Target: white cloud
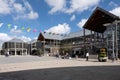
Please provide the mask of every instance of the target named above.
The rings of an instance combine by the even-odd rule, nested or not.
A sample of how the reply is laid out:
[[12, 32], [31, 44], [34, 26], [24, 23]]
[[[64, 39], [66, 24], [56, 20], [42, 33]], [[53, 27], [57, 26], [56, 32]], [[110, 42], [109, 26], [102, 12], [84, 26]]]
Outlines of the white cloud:
[[94, 6], [96, 6], [99, 2], [101, 0], [71, 0], [70, 3], [71, 6], [70, 7], [68, 10], [65, 11], [68, 13], [72, 13], [76, 11], [78, 12], [82, 12], [89, 9]]
[[24, 1], [24, 6], [21, 5], [23, 4], [17, 4], [16, 2], [16, 6], [18, 6], [14, 8], [17, 13], [18, 11], [18, 15], [13, 19], [17, 20], [15, 19], [22, 19], [20, 18], [25, 19], [31, 19], [29, 20], [37, 19], [39, 17], [38, 13], [33, 11], [32, 6], [28, 3], [30, 2]]
[[20, 37], [16, 36], [11, 36], [5, 33], [0, 33], [0, 38], [1, 36], [0, 41], [0, 45], [1, 47], [3, 43], [10, 40], [14, 38], [17, 38], [23, 40], [24, 42], [28, 42], [31, 41], [31, 38], [24, 36], [18, 36]]
[[0, 38], [1, 36], [0, 41], [3, 42], [11, 39], [10, 35], [9, 37], [8, 34], [4, 33], [0, 33]]
[[38, 37], [34, 37], [34, 39], [38, 39]]
[[82, 19], [77, 25], [79, 26], [77, 27], [83, 28], [84, 24], [86, 23], [87, 19]]
[[4, 23], [0, 23], [0, 27], [2, 27]]
[[25, 8], [30, 10], [31, 12], [33, 10], [31, 5], [29, 4], [30, 3], [24, 0], [24, 2]]
[[112, 10], [110, 12], [120, 17], [120, 7], [117, 7]]
[[25, 8], [21, 5], [23, 4], [15, 3], [13, 5], [13, 9], [18, 13], [24, 12], [25, 10]]
[[11, 38], [8, 34], [4, 33], [0, 33], [0, 46], [2, 46], [2, 43], [6, 41], [11, 40]]
[[20, 36], [22, 37], [18, 37], [25, 42], [27, 42], [31, 41], [31, 38], [24, 36]]
[[49, 32], [62, 34], [66, 34], [70, 33], [71, 28], [70, 28], [69, 24], [65, 23], [61, 24], [56, 25], [58, 26], [54, 26], [47, 30], [44, 31]]
[[[71, 14], [70, 13], [78, 12], [82, 12], [91, 8], [92, 7], [96, 6], [100, 1], [101, 0], [68, 0], [70, 1], [64, 0], [45, 0], [45, 2], [51, 7], [51, 11], [50, 9], [49, 13], [62, 12]], [[69, 4], [69, 8], [68, 6]]]
[[24, 0], [23, 1], [22, 3], [17, 3], [16, 0], [0, 0], [0, 14], [5, 15], [9, 14], [13, 14], [13, 16], [15, 20], [20, 19], [37, 19], [39, 17], [38, 13], [33, 10], [31, 5], [30, 5], [28, 1]]
[[[7, 2], [7, 0], [0, 0], [0, 14], [9, 14], [11, 12], [11, 8], [9, 6]], [[12, 0], [10, 0], [10, 1], [11, 1]]]
[[38, 18], [38, 13], [32, 11], [25, 17], [28, 17], [30, 19], [34, 19]]
[[110, 1], [109, 5], [113, 7], [117, 7], [119, 5], [115, 3], [116, 2]]
[[22, 30], [16, 29], [19, 27], [15, 25], [14, 28], [11, 29], [10, 32], [16, 34], [22, 33]]
[[75, 15], [71, 15], [73, 16], [70, 18], [70, 22], [71, 21], [75, 20], [76, 16]]
[[51, 14], [55, 13], [55, 12], [63, 10], [66, 4], [66, 0], [45, 0], [45, 1], [52, 9], [48, 12]]
[[[39, 17], [38, 13], [33, 11], [32, 7], [29, 3], [28, 1], [23, 1], [24, 5], [15, 3], [13, 4], [17, 4], [17, 8], [14, 8], [18, 15], [13, 19], [22, 19], [20, 18], [25, 19], [31, 19], [29, 20], [37, 19]], [[18, 12], [17, 13], [17, 11], [18, 11]]]

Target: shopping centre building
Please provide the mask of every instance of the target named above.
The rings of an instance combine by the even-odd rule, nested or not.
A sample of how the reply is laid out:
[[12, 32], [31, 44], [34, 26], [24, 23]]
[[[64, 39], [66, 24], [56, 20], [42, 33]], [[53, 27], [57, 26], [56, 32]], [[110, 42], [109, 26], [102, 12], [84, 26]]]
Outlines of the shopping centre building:
[[52, 55], [61, 54], [67, 54], [65, 53], [72, 54], [77, 54], [82, 57], [85, 57], [86, 52], [89, 52], [91, 56], [92, 55], [97, 55], [100, 48], [106, 48], [107, 50], [108, 59], [113, 57], [117, 58], [120, 53], [120, 17], [117, 16], [101, 8], [97, 7], [93, 12], [83, 27], [83, 29], [79, 31], [70, 33], [68, 34], [58, 34], [50, 32], [40, 32], [39, 36], [38, 37], [37, 41], [34, 41], [31, 43], [29, 45], [21, 40], [14, 40], [14, 39], [10, 41], [4, 43], [2, 49], [3, 51], [7, 51], [11, 54], [16, 55], [20, 55], [29, 54], [34, 51], [39, 49], [43, 51], [45, 55], [46, 54]]
[[[101, 34], [102, 41], [101, 42], [100, 41], [101, 45], [100, 47], [104, 47], [107, 48], [107, 54], [109, 58], [114, 57], [116, 57], [117, 58], [119, 54], [120, 56], [120, 17], [117, 16], [112, 14], [112, 13], [109, 12], [104, 10], [104, 9], [97, 7], [92, 14], [85, 24], [84, 27], [84, 29], [88, 29], [92, 31], [93, 33], [97, 33]], [[95, 41], [97, 40], [93, 40]], [[95, 43], [97, 42], [93, 42]]]
[[91, 54], [98, 54], [99, 48], [107, 48], [107, 52], [108, 58], [114, 57], [113, 56], [117, 58], [120, 53], [120, 17], [117, 16], [101, 8], [97, 7], [93, 12], [83, 27], [83, 30], [81, 31], [76, 32], [65, 35], [56, 34], [49, 32], [41, 32], [39, 35], [38, 40], [42, 42], [43, 47], [42, 48], [44, 52], [45, 55], [45, 53], [52, 54], [56, 54], [67, 53], [81, 54], [79, 55], [84, 56], [88, 51]]
[[[43, 50], [45, 54], [54, 55], [59, 54], [63, 54], [70, 53], [68, 54], [73, 53], [79, 53], [83, 52], [84, 43], [84, 39], [83, 30], [81, 30], [81, 31], [69, 33], [70, 34], [64, 34], [66, 35], [61, 34], [57, 34], [49, 32], [41, 32], [38, 38], [38, 40], [42, 42], [42, 50]], [[89, 36], [93, 35], [89, 33], [91, 32], [87, 30], [86, 36], [88, 40], [89, 38]], [[89, 44], [89, 42], [85, 43], [88, 44]]]
[[24, 42], [24, 41], [20, 39], [15, 38], [13, 39], [3, 43], [2, 48], [3, 53], [1, 54], [5, 54], [8, 53], [10, 55], [27, 55], [28, 53], [27, 54], [28, 44]]

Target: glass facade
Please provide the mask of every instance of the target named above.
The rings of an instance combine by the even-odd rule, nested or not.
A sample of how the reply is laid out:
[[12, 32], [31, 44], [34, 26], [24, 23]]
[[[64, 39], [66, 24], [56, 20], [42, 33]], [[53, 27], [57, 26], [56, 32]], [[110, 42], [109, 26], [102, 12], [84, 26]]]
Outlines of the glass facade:
[[107, 49], [108, 58], [117, 58], [120, 51], [120, 22], [119, 24], [115, 23], [117, 24], [112, 24], [106, 27], [107, 28], [105, 32], [104, 33], [106, 39], [106, 43], [105, 41], [106, 44], [105, 47], [106, 45]]

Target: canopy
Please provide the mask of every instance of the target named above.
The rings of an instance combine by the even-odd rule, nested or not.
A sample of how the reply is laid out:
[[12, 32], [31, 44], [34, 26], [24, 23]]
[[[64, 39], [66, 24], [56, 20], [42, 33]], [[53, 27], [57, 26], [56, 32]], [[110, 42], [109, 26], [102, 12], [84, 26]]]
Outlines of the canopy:
[[116, 20], [120, 20], [120, 18], [117, 16], [109, 12], [104, 10], [104, 9], [97, 7], [93, 12], [92, 14], [83, 27], [86, 29], [101, 33], [102, 33], [106, 30], [106, 26], [105, 26], [102, 24], [109, 23], [110, 23]]

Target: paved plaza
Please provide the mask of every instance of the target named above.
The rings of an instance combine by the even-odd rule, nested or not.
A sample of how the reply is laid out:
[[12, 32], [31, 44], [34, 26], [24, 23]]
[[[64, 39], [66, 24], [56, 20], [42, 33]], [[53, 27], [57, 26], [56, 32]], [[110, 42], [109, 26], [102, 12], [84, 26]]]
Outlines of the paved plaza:
[[11, 56], [7, 57], [3, 56], [0, 56], [0, 80], [120, 80], [120, 60], [113, 62], [110, 60], [109, 60], [106, 62], [98, 62], [97, 59], [89, 59], [89, 61], [85, 61], [87, 60], [81, 58], [75, 59], [63, 59], [52, 57], [45, 56], [41, 57], [36, 56], [32, 56], [26, 55], [28, 56]]
[[11, 56], [7, 57], [3, 56], [0, 56], [0, 64], [6, 64], [13, 63], [17, 63], [30, 62], [43, 61], [53, 60], [58, 59], [54, 57], [50, 57], [44, 56], [45, 57], [35, 56], [27, 55], [21, 56], [15, 55], [17, 56]]

